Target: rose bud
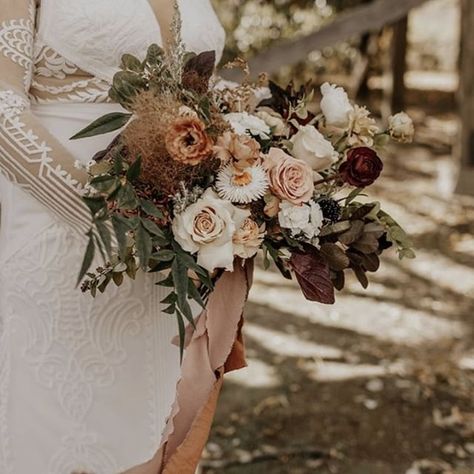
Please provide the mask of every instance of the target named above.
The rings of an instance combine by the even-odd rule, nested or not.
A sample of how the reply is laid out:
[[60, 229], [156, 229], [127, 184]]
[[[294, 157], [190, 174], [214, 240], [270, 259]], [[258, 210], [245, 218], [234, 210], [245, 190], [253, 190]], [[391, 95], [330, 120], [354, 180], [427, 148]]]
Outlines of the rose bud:
[[357, 147], [348, 151], [346, 161], [340, 165], [339, 172], [343, 181], [353, 186], [360, 187], [365, 187], [373, 184], [380, 175], [383, 168], [383, 163], [374, 150], [366, 147]]

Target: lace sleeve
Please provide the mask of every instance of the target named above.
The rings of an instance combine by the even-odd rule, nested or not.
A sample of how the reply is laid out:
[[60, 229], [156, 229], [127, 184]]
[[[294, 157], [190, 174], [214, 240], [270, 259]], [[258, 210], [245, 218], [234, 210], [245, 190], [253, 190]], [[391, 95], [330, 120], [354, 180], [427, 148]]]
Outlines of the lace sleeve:
[[66, 222], [76, 230], [82, 233], [90, 226], [90, 215], [80, 196], [86, 177], [85, 171], [74, 168], [75, 159], [39, 122], [30, 111], [30, 103], [28, 97], [32, 74], [35, 13], [35, 0], [0, 0], [0, 172], [13, 182], [17, 184], [47, 207], [62, 220]]

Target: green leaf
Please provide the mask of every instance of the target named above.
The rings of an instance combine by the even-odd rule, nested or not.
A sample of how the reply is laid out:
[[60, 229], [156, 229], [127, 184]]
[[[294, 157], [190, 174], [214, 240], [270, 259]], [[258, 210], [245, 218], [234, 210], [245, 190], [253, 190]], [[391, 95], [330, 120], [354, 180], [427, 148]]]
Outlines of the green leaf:
[[120, 208], [127, 210], [134, 210], [138, 207], [139, 201], [134, 188], [128, 183], [121, 187], [117, 195], [117, 203]]
[[122, 172], [124, 167], [123, 166], [123, 158], [121, 152], [122, 151], [116, 151], [118, 152], [114, 153], [113, 160], [113, 169], [116, 175], [120, 175]]
[[154, 235], [163, 239], [165, 239], [165, 235], [162, 229], [160, 229], [156, 223], [148, 219], [142, 217], [141, 222], [141, 223], [146, 229], [150, 234]]
[[184, 321], [182, 316], [180, 312], [178, 310], [176, 313], [177, 317], [178, 327], [179, 332], [180, 350], [180, 360], [182, 363], [184, 352], [185, 346], [185, 342], [186, 330]]
[[140, 205], [143, 211], [152, 216], [158, 219], [164, 219], [164, 216], [162, 212], [150, 201], [142, 199], [141, 201], [140, 199]]
[[107, 259], [104, 246], [101, 240], [95, 232], [93, 236], [94, 238], [96, 248], [98, 248], [100, 252], [102, 260], [105, 262]]
[[182, 263], [190, 269], [195, 271], [198, 276], [200, 280], [207, 288], [212, 289], [214, 285], [208, 271], [202, 267], [198, 265], [194, 258], [182, 249], [182, 247], [174, 240], [172, 244], [174, 250], [176, 254], [176, 257], [180, 259]]
[[128, 113], [114, 112], [105, 115], [96, 120], [72, 137], [71, 136], [71, 140], [74, 140], [89, 137], [105, 134], [119, 129], [126, 125], [132, 116], [132, 114]]
[[171, 272], [168, 276], [159, 282], [158, 283], [159, 286], [161, 286], [169, 288], [173, 288], [174, 286], [173, 276]]
[[98, 176], [104, 174], [108, 174], [111, 169], [112, 166], [110, 162], [106, 161], [101, 161], [96, 163], [89, 168], [89, 173], [94, 176]]
[[163, 49], [156, 44], [151, 44], [153, 45], [150, 45], [147, 51], [146, 60], [145, 60], [147, 64], [152, 66], [160, 64], [162, 61], [164, 56], [164, 52]]
[[77, 282], [77, 287], [79, 285], [91, 266], [93, 262], [95, 254], [95, 249], [93, 233], [91, 229], [87, 234], [89, 238], [88, 244], [86, 250], [83, 260], [79, 275]]
[[104, 197], [90, 196], [83, 196], [83, 200], [91, 212], [91, 213], [94, 217], [100, 210], [107, 209], [107, 203]]
[[124, 278], [124, 274], [121, 272], [115, 272], [112, 274], [112, 278], [114, 282], [118, 287], [122, 285]]
[[141, 164], [142, 160], [139, 156], [131, 165], [126, 174], [128, 181], [135, 181], [139, 177], [141, 170]]
[[174, 288], [177, 296], [177, 305], [180, 311], [183, 315], [193, 326], [195, 325], [191, 308], [188, 301], [188, 268], [181, 259], [177, 258], [173, 261], [172, 270], [172, 275], [174, 284]]
[[112, 193], [120, 184], [119, 178], [109, 175], [102, 175], [94, 178], [90, 181], [90, 185], [95, 189], [100, 192], [108, 194]]
[[125, 54], [122, 56], [121, 63], [121, 68], [125, 70], [130, 70], [138, 73], [143, 72], [143, 69], [142, 64], [140, 60], [134, 56], [130, 54]]
[[140, 224], [136, 231], [136, 243], [137, 253], [142, 269], [146, 270], [148, 266], [152, 250], [152, 241], [150, 236], [144, 227]]
[[112, 238], [110, 230], [108, 226], [105, 222], [101, 220], [97, 220], [95, 223], [99, 236], [103, 244], [107, 254], [111, 259], [112, 247]]
[[171, 305], [176, 303], [177, 301], [177, 297], [175, 293], [173, 291], [160, 302], [162, 304]]
[[126, 219], [122, 217], [117, 215], [112, 215], [112, 223], [117, 240], [118, 245], [119, 249], [119, 254], [122, 260], [125, 260], [127, 253], [127, 233], [130, 229], [129, 224]]
[[198, 288], [196, 286], [194, 282], [190, 277], [188, 280], [188, 293], [191, 298], [195, 301], [204, 309], [206, 307]]
[[152, 258], [157, 261], [164, 262], [168, 262], [174, 259], [175, 257], [175, 253], [171, 250], [166, 249], [162, 249], [152, 254]]

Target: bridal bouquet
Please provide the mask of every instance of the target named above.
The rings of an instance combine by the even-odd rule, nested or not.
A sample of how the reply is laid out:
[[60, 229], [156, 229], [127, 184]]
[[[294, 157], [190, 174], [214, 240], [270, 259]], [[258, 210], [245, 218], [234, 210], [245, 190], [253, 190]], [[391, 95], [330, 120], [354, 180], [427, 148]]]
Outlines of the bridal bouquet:
[[[158, 284], [169, 288], [171, 293], [162, 301], [168, 313], [177, 315], [182, 351], [184, 344], [186, 321], [195, 324], [189, 301], [194, 300], [203, 307], [216, 281], [224, 271], [232, 271], [235, 260], [242, 264], [262, 250], [264, 266], [268, 267], [272, 260], [285, 278], [295, 277], [307, 299], [327, 304], [334, 303], [334, 291], [343, 289], [346, 271], [352, 271], [364, 288], [368, 285], [367, 273], [378, 270], [380, 253], [394, 244], [401, 257], [414, 257], [411, 245], [404, 231], [376, 202], [357, 200], [382, 172], [383, 164], [379, 154], [390, 138], [402, 142], [411, 140], [414, 130], [410, 119], [404, 112], [391, 117], [386, 128], [380, 129], [366, 108], [351, 103], [343, 89], [326, 83], [321, 88], [322, 98], [318, 107], [314, 103], [314, 91], [307, 87], [281, 87], [262, 76], [258, 84], [216, 82], [213, 78], [215, 53], [187, 54], [179, 44], [169, 56], [156, 45], [151, 45], [144, 61], [125, 54], [110, 91], [110, 98], [123, 106], [126, 111], [101, 117], [73, 138], [87, 137], [123, 129], [107, 150], [98, 153], [88, 166], [88, 193], [83, 197], [92, 214], [93, 225], [89, 233], [89, 242], [79, 278], [83, 291], [103, 292], [112, 282], [119, 286], [127, 276], [133, 279], [139, 269], [148, 272], [165, 272], [166, 277]], [[96, 251], [103, 255], [104, 265], [90, 273]]]

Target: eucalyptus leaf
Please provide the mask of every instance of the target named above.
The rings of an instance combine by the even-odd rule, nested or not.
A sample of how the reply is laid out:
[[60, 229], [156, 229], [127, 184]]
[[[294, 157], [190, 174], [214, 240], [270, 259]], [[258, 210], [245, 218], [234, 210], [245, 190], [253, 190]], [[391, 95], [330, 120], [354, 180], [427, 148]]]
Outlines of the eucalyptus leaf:
[[121, 68], [125, 70], [130, 70], [136, 72], [143, 72], [142, 62], [136, 57], [130, 54], [125, 54], [122, 56], [121, 63]]

